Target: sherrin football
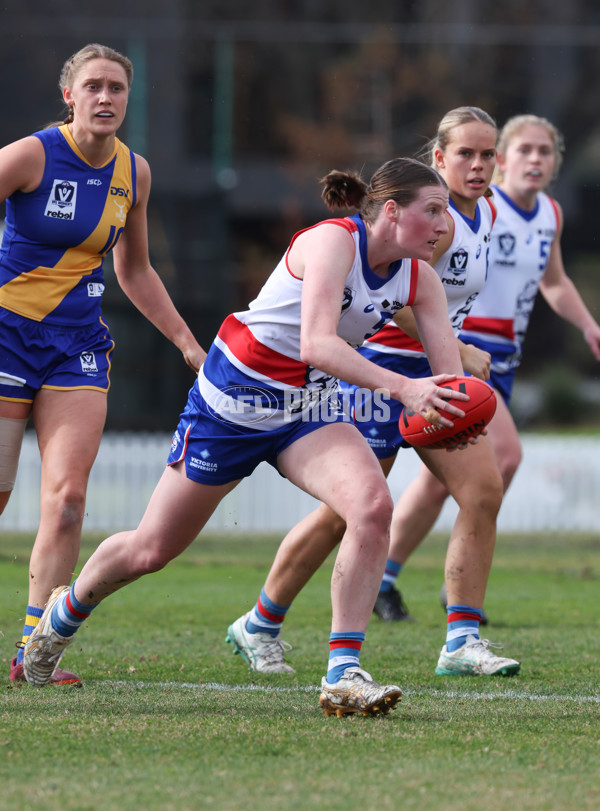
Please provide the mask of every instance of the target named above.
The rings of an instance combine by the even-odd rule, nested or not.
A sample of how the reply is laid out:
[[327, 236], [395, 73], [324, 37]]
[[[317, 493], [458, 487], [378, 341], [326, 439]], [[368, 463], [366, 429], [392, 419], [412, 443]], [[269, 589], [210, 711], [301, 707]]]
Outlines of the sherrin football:
[[399, 421], [399, 428], [404, 440], [412, 446], [439, 449], [450, 447], [477, 436], [487, 427], [496, 410], [496, 396], [491, 386], [478, 378], [465, 376], [446, 383], [442, 387], [465, 393], [470, 397], [469, 401], [453, 400], [453, 404], [465, 412], [465, 416], [460, 418], [442, 410], [438, 412], [454, 423], [452, 428], [437, 424], [433, 424], [420, 415], [406, 408], [402, 410]]

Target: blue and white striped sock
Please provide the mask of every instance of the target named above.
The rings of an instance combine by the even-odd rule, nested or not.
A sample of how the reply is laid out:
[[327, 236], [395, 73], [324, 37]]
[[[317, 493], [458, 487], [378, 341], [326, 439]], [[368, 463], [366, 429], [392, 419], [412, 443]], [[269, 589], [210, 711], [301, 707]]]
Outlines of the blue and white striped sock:
[[329, 684], [335, 684], [340, 680], [347, 667], [359, 667], [359, 659], [361, 647], [365, 637], [365, 633], [359, 632], [332, 632], [330, 635], [330, 649], [327, 674], [326, 679]]
[[258, 600], [251, 612], [246, 624], [246, 630], [250, 633], [266, 633], [274, 638], [278, 636], [283, 622], [290, 605], [285, 606], [281, 606], [269, 599], [263, 586]]
[[398, 576], [402, 570], [403, 564], [394, 561], [388, 558], [386, 565], [385, 570], [380, 588], [380, 593], [390, 591], [395, 584], [395, 583]]
[[447, 605], [447, 625], [446, 648], [448, 652], [453, 652], [465, 644], [468, 635], [472, 635], [479, 640], [479, 626], [482, 614], [481, 610], [465, 605]]
[[91, 605], [85, 605], [80, 603], [76, 598], [74, 593], [75, 581], [68, 592], [56, 603], [52, 611], [51, 622], [53, 630], [65, 638], [74, 635], [79, 628], [88, 617], [97, 604]]

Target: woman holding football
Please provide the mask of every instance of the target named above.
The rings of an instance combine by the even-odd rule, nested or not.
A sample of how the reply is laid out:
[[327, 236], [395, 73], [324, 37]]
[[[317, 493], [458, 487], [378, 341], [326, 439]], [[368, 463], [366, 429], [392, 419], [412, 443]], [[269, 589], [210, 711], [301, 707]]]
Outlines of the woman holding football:
[[[86, 563], [73, 586], [55, 589], [38, 627], [25, 646], [24, 669], [29, 683], [46, 684], [76, 630], [96, 604], [128, 583], [163, 567], [195, 539], [221, 500], [262, 461], [267, 461], [289, 480], [328, 505], [346, 524], [332, 585], [332, 634], [330, 659], [320, 701], [325, 712], [374, 714], [394, 707], [401, 694], [397, 685], [380, 686], [359, 665], [359, 654], [387, 556], [392, 503], [383, 471], [357, 429], [336, 404], [337, 379], [343, 378], [369, 390], [384, 389], [422, 415], [432, 408], [442, 408], [459, 417], [464, 413], [447, 399], [468, 399], [441, 386], [462, 371], [459, 353], [447, 315], [446, 299], [438, 276], [427, 262], [448, 228], [444, 214], [449, 200], [446, 184], [435, 170], [413, 159], [399, 158], [382, 165], [367, 184], [355, 173], [331, 171], [323, 180], [323, 196], [329, 207], [360, 209], [354, 216], [327, 220], [296, 234], [284, 256], [248, 310], [227, 317], [210, 349], [174, 435], [168, 464], [137, 530], [120, 533], [104, 541]], [[411, 305], [436, 376], [417, 380], [379, 366], [354, 350], [405, 305]], [[268, 616], [277, 622], [279, 607], [267, 598], [261, 602]]]
[[[497, 410], [488, 430], [488, 437], [494, 451], [506, 492], [522, 459], [522, 450], [516, 425], [508, 409], [516, 372], [521, 360], [523, 343], [538, 289], [552, 309], [562, 318], [579, 328], [595, 359], [600, 361], [600, 328], [565, 271], [560, 244], [563, 222], [562, 208], [545, 191], [558, 172], [562, 157], [562, 139], [556, 127], [546, 119], [533, 115], [519, 115], [506, 121], [499, 138], [497, 167], [492, 188], [498, 214], [491, 241], [488, 280], [463, 323], [461, 338], [468, 345], [489, 353], [491, 357], [491, 384], [497, 392]], [[450, 491], [423, 466], [418, 476], [405, 492], [395, 508], [391, 531], [390, 559], [397, 565], [402, 566], [432, 528]], [[389, 592], [397, 604], [403, 605], [401, 594], [394, 588]], [[398, 615], [389, 619], [403, 619]]]
[[[435, 672], [446, 675], [513, 675], [521, 668], [516, 660], [496, 656], [480, 638], [478, 631], [496, 536], [496, 519], [502, 497], [502, 482], [490, 444], [484, 436], [457, 454], [423, 448], [415, 449], [435, 479], [443, 483], [460, 506], [449, 544], [445, 572], [450, 604], [445, 643]], [[497, 130], [494, 120], [479, 108], [461, 107], [446, 113], [430, 146], [432, 164], [446, 180], [451, 195], [446, 215], [448, 232], [439, 240], [430, 260], [444, 287], [446, 304], [455, 335], [459, 332], [486, 280], [489, 241], [496, 210], [485, 196], [495, 167]], [[254, 669], [263, 672], [289, 672], [281, 642], [275, 647], [282, 619], [294, 598], [339, 541], [345, 526], [343, 519], [324, 503], [292, 529], [282, 543], [255, 608], [230, 626], [228, 639]], [[360, 347], [358, 355], [386, 369], [418, 379], [432, 374], [410, 309], [401, 312]], [[374, 408], [365, 407], [363, 394], [350, 387], [355, 396], [356, 424], [378, 458], [386, 476], [403, 442], [397, 423], [403, 403], [389, 399], [386, 419]], [[464, 370], [485, 380], [489, 375], [489, 353], [459, 343]], [[359, 408], [371, 419], [358, 421]], [[387, 572], [395, 562], [388, 559]], [[256, 653], [264, 648], [270, 655]], [[336, 567], [333, 580], [339, 575]]]

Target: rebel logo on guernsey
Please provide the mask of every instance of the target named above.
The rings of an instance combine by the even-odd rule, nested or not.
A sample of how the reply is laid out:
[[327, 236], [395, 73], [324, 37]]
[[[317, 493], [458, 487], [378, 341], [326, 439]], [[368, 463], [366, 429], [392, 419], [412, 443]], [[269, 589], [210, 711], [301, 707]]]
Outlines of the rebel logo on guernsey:
[[73, 220], [76, 208], [77, 186], [77, 182], [58, 179], [54, 179], [51, 191], [46, 205], [45, 216], [62, 220]]

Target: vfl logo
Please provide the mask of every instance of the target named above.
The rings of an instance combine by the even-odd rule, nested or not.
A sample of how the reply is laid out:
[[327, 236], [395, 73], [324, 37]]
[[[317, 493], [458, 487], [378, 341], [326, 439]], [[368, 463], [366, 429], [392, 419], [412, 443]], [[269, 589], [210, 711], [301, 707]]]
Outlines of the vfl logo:
[[511, 233], [506, 233], [499, 235], [498, 242], [499, 240], [499, 246], [502, 253], [507, 256], [513, 253], [516, 244], [516, 240], [515, 236]]
[[80, 356], [81, 367], [83, 372], [98, 372], [98, 368], [96, 362], [94, 353], [89, 351], [83, 351]]
[[87, 284], [88, 297], [101, 297], [103, 294], [105, 288], [104, 284], [100, 283], [93, 283], [91, 282]]
[[55, 179], [46, 205], [45, 216], [57, 219], [66, 220], [73, 220], [75, 214], [77, 191], [77, 182]]
[[466, 272], [468, 261], [468, 252], [463, 248], [461, 248], [451, 255], [449, 267], [456, 277]]

